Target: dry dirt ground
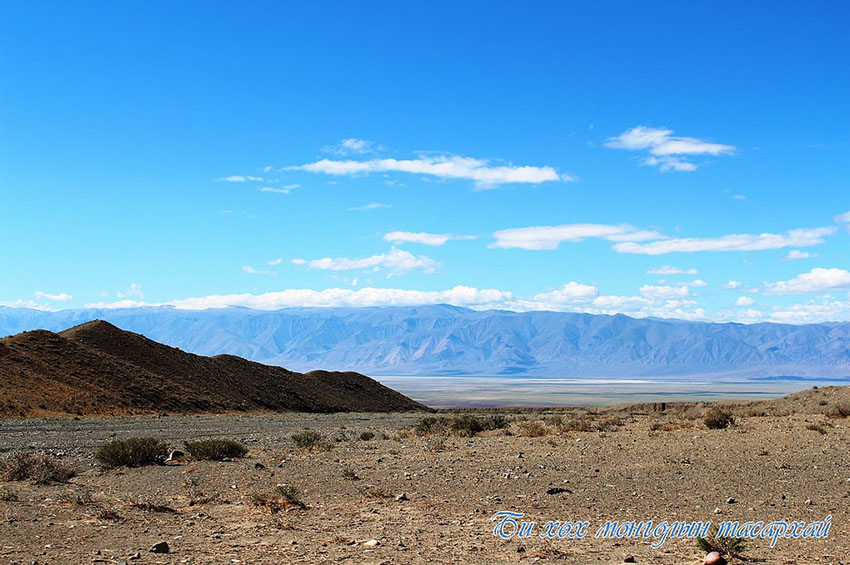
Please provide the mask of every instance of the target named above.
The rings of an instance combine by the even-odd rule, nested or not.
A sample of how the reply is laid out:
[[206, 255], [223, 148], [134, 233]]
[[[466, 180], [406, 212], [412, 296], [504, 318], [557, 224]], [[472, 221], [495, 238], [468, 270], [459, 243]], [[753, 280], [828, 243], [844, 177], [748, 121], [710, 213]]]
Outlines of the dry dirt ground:
[[[605, 520], [818, 520], [833, 516], [827, 540], [780, 540], [772, 550], [764, 540], [752, 541], [743, 556], [756, 563], [850, 563], [850, 419], [814, 414], [763, 415], [751, 409], [729, 429], [709, 430], [691, 410], [656, 412], [646, 407], [591, 414], [507, 413], [514, 420], [508, 428], [465, 437], [449, 434], [413, 436], [406, 433], [423, 414], [309, 414], [178, 416], [95, 419], [10, 420], [0, 422], [0, 446], [8, 456], [22, 450], [54, 455], [80, 472], [67, 484], [37, 486], [27, 482], [0, 482], [0, 563], [512, 563], [525, 562], [622, 563], [630, 554], [636, 563], [697, 564], [704, 555], [693, 540], [670, 540], [657, 550], [644, 540], [597, 540], [592, 535]], [[246, 458], [223, 462], [180, 462], [159, 466], [103, 471], [91, 454], [107, 441], [141, 435], [163, 438], [178, 449], [186, 439], [225, 437], [244, 442], [251, 450]], [[521, 512], [538, 523], [531, 539], [502, 541], [494, 538], [491, 516], [500, 509]], [[306, 507], [273, 512], [253, 504], [254, 493], [268, 493], [280, 483], [296, 486]], [[536, 535], [546, 520], [589, 520], [591, 534], [583, 540], [542, 540]], [[290, 436], [306, 427], [322, 432], [330, 448], [313, 452], [295, 448]], [[149, 552], [151, 546], [163, 540], [171, 547], [168, 555]], [[571, 418], [590, 423], [594, 431], [575, 431]], [[373, 439], [360, 439], [363, 431], [377, 434]], [[547, 495], [553, 486], [567, 490]]]

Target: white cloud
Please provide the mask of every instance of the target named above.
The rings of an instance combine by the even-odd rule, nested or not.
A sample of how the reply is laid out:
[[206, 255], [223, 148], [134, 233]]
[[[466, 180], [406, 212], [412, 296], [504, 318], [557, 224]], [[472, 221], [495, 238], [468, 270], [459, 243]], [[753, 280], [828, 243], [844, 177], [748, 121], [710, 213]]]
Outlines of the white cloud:
[[271, 271], [267, 270], [259, 270], [249, 265], [242, 266], [242, 271], [247, 274], [254, 275], [270, 275], [275, 274]]
[[494, 307], [512, 299], [512, 293], [494, 289], [481, 289], [464, 286], [457, 286], [448, 290], [436, 291], [427, 291], [368, 287], [359, 289], [335, 288], [321, 290], [303, 289], [290, 289], [257, 295], [247, 294], [216, 295], [178, 300], [167, 303], [178, 308], [194, 310], [232, 306], [240, 306], [264, 310], [273, 310], [290, 307], [359, 307], [397, 305], [446, 304], [469, 307]]
[[682, 156], [707, 155], [717, 156], [731, 154], [736, 150], [734, 146], [708, 142], [696, 138], [673, 136], [674, 131], [663, 128], [653, 128], [642, 126], [637, 126], [607, 140], [605, 145], [610, 148], [644, 151], [648, 153], [642, 164], [653, 166], [657, 166], [663, 171], [671, 170], [678, 171], [695, 171], [697, 166]]
[[37, 300], [44, 300], [62, 302], [66, 302], [72, 300], [72, 295], [65, 293], [53, 294], [40, 291], [35, 291], [34, 294]]
[[31, 300], [16, 299], [11, 301], [0, 301], [0, 306], [4, 306], [14, 308], [25, 308], [43, 311], [54, 311], [57, 309], [49, 305]]
[[370, 203], [365, 205], [354, 207], [348, 208], [349, 211], [370, 211], [383, 208], [391, 208], [391, 205], [380, 203]]
[[408, 252], [392, 247], [389, 252], [364, 258], [348, 258], [344, 257], [315, 259], [308, 262], [308, 268], [314, 269], [340, 271], [341, 270], [372, 269], [376, 270], [385, 269], [389, 271], [391, 275], [399, 275], [414, 270], [420, 270], [425, 273], [433, 273], [442, 264], [434, 259], [424, 256], [415, 256]]
[[753, 305], [756, 301], [750, 297], [745, 296], [741, 296], [736, 300], [735, 305], [740, 307]]
[[652, 300], [669, 299], [675, 299], [687, 297], [691, 294], [688, 285], [684, 284], [676, 286], [664, 285], [643, 285], [639, 290], [643, 296]]
[[123, 298], [136, 297], [141, 300], [144, 299], [144, 294], [142, 291], [141, 286], [137, 283], [132, 283], [127, 291], [120, 291], [115, 294], [119, 298]]
[[811, 258], [813, 257], [817, 257], [817, 254], [813, 254], [799, 250], [791, 250], [785, 258], [786, 261], [805, 259]]
[[698, 274], [698, 270], [693, 268], [689, 269], [683, 269], [668, 265], [664, 266], [650, 269], [646, 271], [647, 274], [660, 275], [694, 275]]
[[590, 285], [581, 284], [574, 281], [570, 281], [558, 289], [545, 293], [536, 294], [533, 298], [536, 301], [551, 304], [573, 304], [579, 302], [587, 302], [591, 301], [598, 296], [599, 292], [597, 287]]
[[764, 293], [773, 295], [798, 294], [850, 290], [850, 271], [837, 268], [815, 268], [807, 273], [803, 273], [789, 280], [770, 283], [765, 283]]
[[306, 260], [298, 258], [295, 258], [291, 260], [291, 263], [295, 265], [304, 265], [308, 262]]
[[383, 148], [368, 140], [353, 138], [346, 138], [336, 145], [329, 145], [322, 148], [324, 152], [341, 155], [364, 154], [382, 150]]
[[262, 187], [258, 188], [259, 191], [264, 192], [285, 194], [289, 194], [294, 189], [300, 188], [301, 184], [291, 184], [281, 187], [283, 188], [267, 187]]
[[388, 242], [395, 243], [401, 243], [405, 242], [414, 243], [419, 243], [432, 246], [441, 246], [451, 240], [465, 240], [476, 239], [477, 236], [446, 234], [437, 234], [421, 232], [412, 232], [394, 231], [384, 235], [383, 239]]
[[739, 281], [731, 280], [729, 281], [723, 285], [723, 288], [730, 289], [736, 289], [740, 288], [743, 284]]
[[837, 215], [834, 219], [836, 223], [843, 224], [850, 231], [850, 211]]
[[651, 239], [656, 239], [663, 236], [654, 231], [643, 230], [626, 224], [616, 225], [594, 224], [565, 224], [556, 226], [540, 226], [502, 230], [495, 232], [492, 236], [497, 240], [489, 247], [508, 248], [517, 248], [533, 250], [547, 250], [556, 249], [561, 242], [574, 242], [593, 237], [616, 242], [643, 241]]
[[836, 230], [833, 226], [823, 228], [801, 229], [792, 230], [784, 234], [773, 234], [769, 233], [755, 234], [733, 234], [716, 237], [667, 239], [645, 243], [624, 242], [616, 244], [613, 248], [620, 253], [625, 253], [657, 255], [675, 252], [728, 251], [744, 251], [774, 249], [789, 247], [807, 247], [823, 243], [824, 237], [833, 234]]
[[470, 180], [479, 188], [492, 188], [501, 184], [520, 183], [539, 183], [553, 181], [571, 181], [575, 179], [569, 175], [559, 175], [555, 169], [549, 166], [538, 167], [534, 166], [492, 165], [488, 160], [454, 156], [420, 156], [415, 159], [400, 160], [389, 158], [364, 161], [348, 160], [334, 160], [324, 159], [303, 165], [287, 167], [288, 170], [296, 170], [334, 175], [349, 175], [382, 172], [402, 172], [436, 177], [442, 179], [455, 179]]
[[250, 181], [261, 181], [264, 179], [261, 177], [242, 175], [230, 175], [232, 176], [223, 177], [217, 180], [228, 182], [236, 182], [238, 183]]
[[281, 258], [276, 258], [276, 259], [268, 261], [267, 264], [271, 266], [273, 266], [280, 265], [283, 261], [283, 259]]

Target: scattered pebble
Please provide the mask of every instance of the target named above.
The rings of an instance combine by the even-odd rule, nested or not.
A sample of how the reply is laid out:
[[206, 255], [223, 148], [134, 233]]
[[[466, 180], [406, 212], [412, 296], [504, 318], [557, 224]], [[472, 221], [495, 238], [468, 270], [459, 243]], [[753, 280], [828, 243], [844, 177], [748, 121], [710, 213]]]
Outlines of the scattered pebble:
[[703, 564], [706, 565], [724, 565], [727, 563], [720, 553], [715, 551], [709, 553], [704, 557]]

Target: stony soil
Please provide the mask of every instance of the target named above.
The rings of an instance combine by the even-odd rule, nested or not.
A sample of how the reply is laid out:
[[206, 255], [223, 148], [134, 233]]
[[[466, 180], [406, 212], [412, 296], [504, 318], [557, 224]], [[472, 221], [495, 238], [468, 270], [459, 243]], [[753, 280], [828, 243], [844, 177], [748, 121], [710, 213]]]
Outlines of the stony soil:
[[[828, 540], [781, 540], [774, 550], [761, 540], [752, 542], [744, 557], [762, 563], [848, 563], [850, 554], [850, 429], [850, 419], [803, 413], [738, 417], [734, 427], [709, 431], [700, 419], [636, 408], [585, 416], [594, 424], [609, 422], [607, 431], [570, 431], [570, 424], [557, 426], [546, 413], [507, 414], [542, 422], [542, 428], [515, 420], [507, 430], [486, 431], [471, 438], [452, 435], [411, 436], [406, 433], [422, 414], [261, 415], [184, 416], [0, 421], [0, 447], [12, 454], [21, 450], [52, 454], [81, 471], [69, 484], [38, 486], [25, 482], [0, 482], [0, 562], [29, 563], [512, 563], [523, 562], [622, 563], [630, 554], [637, 563], [700, 564], [703, 554], [692, 540], [672, 540], [655, 550], [644, 540], [500, 540], [493, 538], [491, 516], [500, 509], [522, 512], [540, 526], [547, 520], [590, 520], [592, 533], [604, 520], [817, 520], [833, 516]], [[104, 471], [92, 459], [93, 450], [109, 440], [143, 435], [165, 438], [176, 448], [186, 439], [228, 436], [251, 447], [248, 458], [225, 462], [183, 462], [150, 467]], [[252, 503], [254, 493], [270, 492], [278, 483], [295, 485], [305, 506], [273, 513]], [[328, 450], [310, 452], [293, 447], [291, 434], [307, 427], [320, 431], [330, 444]], [[168, 554], [150, 553], [151, 546], [163, 540], [171, 547]], [[360, 439], [363, 431], [375, 432], [375, 439]], [[557, 494], [546, 494], [555, 486], [566, 490]]]

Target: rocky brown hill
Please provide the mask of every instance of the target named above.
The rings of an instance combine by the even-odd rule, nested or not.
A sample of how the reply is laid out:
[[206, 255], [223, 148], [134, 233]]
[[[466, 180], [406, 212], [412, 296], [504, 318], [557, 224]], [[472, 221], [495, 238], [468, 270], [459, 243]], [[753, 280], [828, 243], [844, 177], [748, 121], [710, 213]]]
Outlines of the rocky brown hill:
[[311, 412], [420, 410], [425, 407], [359, 373], [319, 371], [298, 373], [279, 367], [260, 364], [230, 355], [200, 356], [158, 343], [138, 334], [122, 330], [107, 322], [94, 320], [58, 333], [41, 330], [26, 332], [0, 339], [0, 417], [26, 417], [61, 414], [102, 415], [161, 412], [297, 411]]

